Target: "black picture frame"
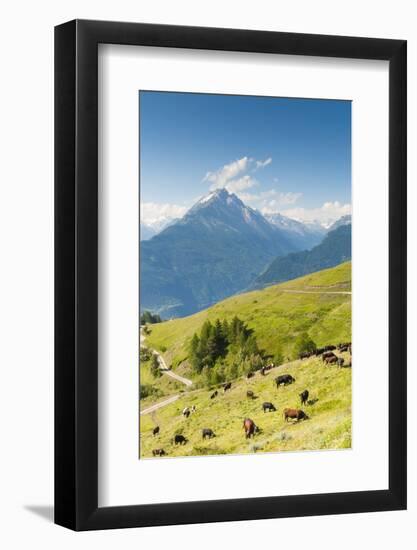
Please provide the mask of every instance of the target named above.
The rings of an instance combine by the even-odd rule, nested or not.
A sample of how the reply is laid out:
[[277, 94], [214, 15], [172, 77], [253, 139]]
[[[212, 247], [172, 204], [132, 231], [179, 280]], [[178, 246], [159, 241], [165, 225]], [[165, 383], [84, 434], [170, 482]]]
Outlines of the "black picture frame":
[[[333, 514], [406, 509], [406, 121], [406, 41], [212, 28], [205, 28], [97, 21], [74, 20], [55, 27], [55, 523], [74, 530], [86, 530]], [[389, 61], [389, 489], [383, 490], [327, 494], [315, 494], [129, 506], [98, 507], [98, 313], [98, 44], [134, 45], [362, 59], [385, 60]]]

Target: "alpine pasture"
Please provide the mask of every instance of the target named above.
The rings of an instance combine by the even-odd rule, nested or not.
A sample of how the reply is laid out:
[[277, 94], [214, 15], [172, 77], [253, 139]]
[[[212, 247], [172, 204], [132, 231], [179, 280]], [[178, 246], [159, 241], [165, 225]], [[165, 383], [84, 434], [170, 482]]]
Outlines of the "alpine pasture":
[[[233, 296], [203, 311], [190, 316], [147, 326], [145, 346], [163, 356], [165, 363], [176, 372], [193, 380], [193, 385], [187, 387], [163, 374], [154, 378], [150, 373], [150, 361], [142, 361], [140, 367], [140, 383], [147, 386], [147, 393], [140, 401], [141, 412], [173, 395], [178, 396], [176, 400], [149, 413], [140, 415], [140, 458], [152, 457], [154, 449], [163, 449], [166, 457], [351, 448], [351, 368], [341, 368], [336, 365], [325, 365], [320, 355], [299, 360], [296, 341], [300, 334], [307, 334], [318, 348], [351, 341], [351, 263], [347, 262], [338, 266], [260, 290]], [[258, 370], [249, 379], [243, 374], [231, 380], [231, 389], [225, 393], [221, 385], [208, 385], [199, 374], [194, 372], [188, 360], [191, 339], [201, 328], [206, 320], [232, 320], [236, 315], [253, 331], [266, 363], [279, 354], [283, 360], [263, 376]], [[284, 408], [302, 409], [309, 416], [307, 420], [284, 421]], [[247, 440], [243, 427], [244, 418], [251, 418], [259, 428], [259, 432]], [[277, 388], [274, 379], [281, 374], [291, 374], [295, 379], [294, 383]], [[344, 359], [345, 366], [351, 363], [351, 353], [334, 350], [336, 355]], [[301, 406], [299, 394], [307, 389], [310, 393], [307, 403]], [[263, 412], [263, 402], [271, 402], [277, 410], [272, 412]], [[206, 428], [211, 429], [216, 436], [203, 439], [201, 431]], [[185, 444], [174, 444], [174, 435], [183, 435], [186, 439]], [[196, 409], [187, 417], [182, 414], [185, 407]], [[159, 433], [153, 434], [155, 426], [159, 426]], [[217, 389], [217, 395], [211, 398]]]

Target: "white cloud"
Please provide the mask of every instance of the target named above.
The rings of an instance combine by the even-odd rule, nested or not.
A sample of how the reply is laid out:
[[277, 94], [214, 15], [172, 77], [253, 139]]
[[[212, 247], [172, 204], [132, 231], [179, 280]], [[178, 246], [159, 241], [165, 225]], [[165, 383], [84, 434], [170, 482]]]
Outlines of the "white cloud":
[[186, 206], [166, 203], [141, 202], [140, 206], [141, 212], [141, 222], [150, 226], [159, 226], [170, 222], [171, 220], [183, 217], [188, 209]]
[[231, 181], [225, 186], [229, 192], [236, 193], [245, 189], [248, 189], [255, 186], [260, 183], [249, 175], [245, 175], [240, 178]]
[[246, 171], [251, 160], [247, 157], [242, 158], [225, 165], [217, 171], [213, 172], [207, 172], [206, 176], [204, 177], [203, 182], [211, 182], [210, 190], [214, 190], [220, 188], [226, 187], [226, 186], [232, 179]]
[[272, 162], [272, 158], [268, 158], [264, 160], [258, 160], [245, 156], [226, 165], [214, 172], [208, 172], [203, 179], [203, 182], [210, 182], [210, 191], [220, 188], [227, 188], [228, 190], [233, 192], [251, 187], [257, 185], [257, 181], [249, 177], [250, 176], [246, 173], [251, 170], [254, 171], [265, 167]]
[[286, 210], [279, 210], [282, 214], [291, 218], [307, 222], [317, 221], [324, 225], [328, 225], [345, 215], [351, 214], [351, 203], [342, 204], [338, 201], [333, 201], [335, 202], [328, 201], [318, 208], [309, 209], [300, 207]]
[[257, 194], [247, 193], [238, 193], [239, 197], [245, 202], [251, 206], [258, 209], [264, 214], [277, 212], [281, 207], [294, 204], [302, 197], [302, 193], [286, 192], [282, 192], [275, 189], [271, 189]]
[[272, 158], [270, 157], [262, 161], [256, 161], [256, 168], [263, 168], [272, 163]]

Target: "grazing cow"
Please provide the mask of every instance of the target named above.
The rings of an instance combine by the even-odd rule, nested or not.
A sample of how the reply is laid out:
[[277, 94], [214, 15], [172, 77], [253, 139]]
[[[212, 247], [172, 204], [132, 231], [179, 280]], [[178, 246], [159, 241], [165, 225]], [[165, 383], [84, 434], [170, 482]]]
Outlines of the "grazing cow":
[[271, 412], [276, 411], [276, 409], [274, 405], [270, 402], [264, 402], [262, 406], [263, 410], [264, 413], [268, 411]]
[[343, 358], [339, 357], [338, 356], [337, 363], [339, 367], [343, 367], [344, 363], [345, 362]]
[[247, 379], [251, 379], [250, 378], [254, 377], [255, 373], [251, 372], [249, 372], [246, 377]]
[[152, 452], [153, 456], [165, 456], [166, 454], [167, 453], [163, 450], [165, 449], [153, 449]]
[[203, 428], [202, 431], [202, 438], [204, 439], [208, 438], [210, 439], [214, 437], [215, 437], [215, 433], [209, 428]]
[[333, 354], [334, 355], [325, 358], [324, 361], [326, 365], [331, 364], [338, 363], [338, 358], [337, 356]]
[[254, 399], [255, 395], [254, 397], [254, 392], [252, 390], [248, 390], [246, 393], [247, 398]]
[[328, 358], [333, 357], [338, 357], [331, 351], [327, 351], [323, 353], [322, 357], [322, 361], [324, 361]]
[[287, 408], [283, 410], [284, 419], [288, 422], [289, 419], [296, 419], [297, 421], [301, 420], [305, 420], [309, 418], [303, 410]]
[[260, 373], [263, 376], [265, 376], [266, 370], [267, 370], [265, 366], [263, 366], [262, 368], [261, 366]]
[[195, 411], [197, 410], [195, 405], [194, 404], [191, 408], [191, 413], [197, 412]]
[[174, 443], [175, 445], [179, 444], [181, 445], [186, 444], [187, 440], [184, 436], [180, 434], [176, 434], [174, 437]]
[[189, 407], [185, 407], [182, 412], [182, 415], [187, 418], [189, 417], [190, 413], [191, 412]]
[[231, 389], [231, 382], [227, 382], [229, 383], [225, 383], [223, 386], [223, 389], [225, 393], [226, 391]]
[[341, 352], [346, 351], [351, 347], [351, 342], [346, 342], [344, 343], [339, 343], [337, 347]]
[[313, 351], [311, 352], [304, 352], [299, 355], [299, 359], [301, 360], [307, 358], [308, 358], [315, 354], [315, 352]]
[[259, 432], [259, 429], [255, 424], [253, 420], [249, 418], [245, 418], [243, 423], [243, 427], [245, 431], [245, 435], [246, 439], [250, 438], [252, 436], [253, 438], [255, 433]]
[[300, 399], [301, 401], [301, 405], [305, 404], [307, 402], [309, 395], [309, 394], [308, 390], [304, 390], [303, 392], [299, 394]]
[[211, 394], [210, 399], [214, 399], [218, 394], [218, 391], [217, 390], [215, 391]]
[[283, 374], [285, 375], [281, 375], [276, 378], [275, 377], [275, 381], [277, 388], [281, 385], [286, 385], [291, 384], [296, 381], [295, 380], [290, 374]]
[[153, 429], [153, 436], [157, 436], [155, 435], [159, 434], [160, 430], [160, 428], [161, 427], [157, 426]]

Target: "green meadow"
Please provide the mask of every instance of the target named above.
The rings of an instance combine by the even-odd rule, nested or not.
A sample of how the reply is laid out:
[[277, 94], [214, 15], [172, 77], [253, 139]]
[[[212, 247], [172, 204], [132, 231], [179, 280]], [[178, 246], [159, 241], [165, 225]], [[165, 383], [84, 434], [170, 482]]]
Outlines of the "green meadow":
[[[213, 322], [218, 318], [231, 320], [236, 315], [255, 331], [258, 344], [267, 354], [273, 356], [279, 351], [283, 353], [286, 361], [296, 358], [295, 339], [301, 332], [307, 332], [318, 347], [351, 340], [351, 294], [337, 294], [337, 292], [349, 292], [351, 288], [351, 263], [347, 262], [333, 268], [328, 269], [294, 280], [257, 291], [236, 295], [194, 315], [150, 326], [151, 333], [146, 340], [147, 345], [163, 354], [166, 362], [181, 374], [194, 376], [187, 368], [187, 359], [190, 342], [194, 333], [200, 330], [206, 318]], [[293, 293], [299, 290], [306, 293]]]
[[[351, 448], [351, 369], [323, 365], [321, 358], [314, 358], [299, 360], [272, 369], [264, 377], [259, 373], [249, 380], [242, 378], [232, 382], [232, 389], [225, 393], [220, 387], [217, 398], [209, 399], [215, 388], [206, 388], [184, 392], [178, 400], [149, 414], [140, 416], [140, 458], [151, 457], [153, 449], [163, 448], [169, 457], [221, 454], [240, 454], [258, 452], [271, 452]], [[309, 420], [285, 422], [282, 412], [285, 407], [300, 408], [299, 394], [306, 389], [310, 392], [309, 403], [301, 407], [309, 415]], [[250, 439], [246, 439], [242, 420], [247, 417], [252, 418], [261, 431]], [[296, 380], [293, 384], [276, 388], [274, 377], [283, 373], [292, 375]], [[175, 434], [183, 434], [188, 440], [185, 445], [174, 445], [172, 439]], [[202, 440], [202, 428], [211, 428], [217, 436], [211, 439]], [[262, 403], [266, 401], [273, 402], [277, 412], [263, 412]], [[182, 409], [196, 405], [196, 411], [186, 418], [182, 415]], [[152, 431], [155, 426], [161, 427], [159, 435], [153, 436]], [[248, 390], [253, 391], [255, 398], [251, 399], [245, 395]], [[340, 354], [348, 360], [348, 353]]]
[[[151, 375], [149, 361], [140, 364], [140, 383], [154, 389], [146, 398], [140, 400], [141, 411], [173, 395], [179, 396], [176, 401], [140, 417], [140, 458], [151, 457], [153, 449], [163, 448], [168, 456], [186, 456], [218, 454], [349, 448], [351, 444], [351, 369], [324, 365], [320, 358], [314, 357], [299, 361], [295, 341], [300, 334], [307, 333], [318, 347], [351, 340], [351, 263], [347, 263], [261, 290], [236, 295], [194, 315], [148, 326], [150, 334], [146, 336], [146, 346], [159, 352], [173, 371], [194, 380], [193, 386], [187, 387], [164, 374], [155, 378]], [[280, 351], [285, 362], [262, 376], [258, 371], [252, 379], [241, 377], [232, 381], [232, 389], [224, 394], [220, 387], [218, 397], [209, 399], [215, 388], [205, 386], [187, 361], [191, 339], [207, 319], [214, 323], [216, 319], [233, 319], [236, 315], [254, 331], [259, 346], [265, 355], [274, 356]], [[300, 408], [299, 392], [309, 390], [311, 403], [302, 407], [311, 419], [298, 422], [284, 422], [282, 411], [285, 407]], [[244, 417], [251, 417], [262, 430], [253, 438], [246, 440], [242, 426]], [[293, 375], [297, 382], [277, 389], [274, 383], [275, 376], [286, 373]], [[183, 434], [188, 440], [185, 446], [173, 446], [172, 439], [175, 434]], [[211, 428], [217, 437], [203, 441], [201, 434], [202, 428]], [[263, 413], [262, 404], [265, 400], [275, 404], [277, 412]], [[198, 409], [188, 419], [182, 416], [182, 410], [193, 405]], [[160, 434], [154, 438], [152, 431], [155, 426], [160, 426]], [[247, 390], [254, 391], [255, 399], [249, 399], [246, 395]], [[339, 354], [349, 362], [349, 353]]]

